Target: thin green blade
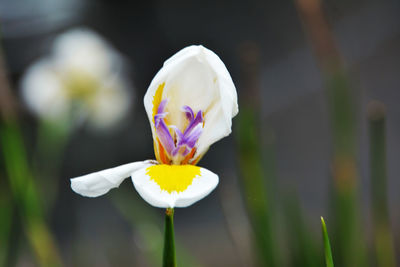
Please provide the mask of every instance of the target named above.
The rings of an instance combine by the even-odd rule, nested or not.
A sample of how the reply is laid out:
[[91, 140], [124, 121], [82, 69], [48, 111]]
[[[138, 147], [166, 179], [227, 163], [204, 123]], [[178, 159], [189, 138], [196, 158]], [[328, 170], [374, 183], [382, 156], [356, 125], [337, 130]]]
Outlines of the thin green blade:
[[324, 246], [325, 256], [326, 266], [329, 267], [334, 267], [330, 243], [329, 239], [325, 222], [323, 218], [324, 217], [321, 217], [322, 229], [323, 238], [324, 242]]

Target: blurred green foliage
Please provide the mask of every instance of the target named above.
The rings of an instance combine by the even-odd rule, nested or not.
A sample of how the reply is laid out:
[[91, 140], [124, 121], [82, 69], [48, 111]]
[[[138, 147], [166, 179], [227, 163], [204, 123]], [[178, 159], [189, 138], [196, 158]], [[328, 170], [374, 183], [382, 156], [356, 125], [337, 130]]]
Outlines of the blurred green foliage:
[[260, 142], [261, 139], [259, 129], [260, 123], [255, 110], [242, 106], [240, 114], [237, 121], [238, 125], [236, 129], [237, 139], [239, 150], [238, 154], [241, 172], [244, 197], [249, 215], [253, 228], [258, 258], [261, 264], [267, 266], [279, 266], [278, 259], [277, 247], [275, 243], [276, 239], [271, 223], [271, 217], [273, 216], [268, 199], [272, 199], [267, 195], [264, 172], [262, 166], [262, 158]]
[[21, 220], [25, 230], [25, 233], [35, 253], [41, 266], [62, 266], [62, 264], [52, 235], [45, 221], [40, 198], [31, 173], [22, 137], [18, 125], [12, 121], [5, 121], [0, 126], [0, 136], [5, 167], [12, 195], [18, 209]]
[[368, 116], [370, 148], [370, 165], [371, 185], [372, 213], [374, 229], [374, 238], [376, 259], [375, 260], [377, 266], [394, 267], [396, 263], [393, 236], [390, 225], [389, 213], [387, 199], [387, 181], [386, 158], [386, 121], [385, 108], [383, 104], [376, 101], [374, 101], [369, 104]]

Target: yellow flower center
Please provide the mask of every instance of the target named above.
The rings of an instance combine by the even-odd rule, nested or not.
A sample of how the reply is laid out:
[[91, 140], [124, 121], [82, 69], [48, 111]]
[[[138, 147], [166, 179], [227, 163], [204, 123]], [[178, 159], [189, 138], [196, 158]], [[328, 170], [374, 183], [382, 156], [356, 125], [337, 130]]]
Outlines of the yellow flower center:
[[159, 185], [161, 189], [166, 191], [170, 193], [174, 191], [178, 192], [182, 192], [186, 190], [188, 186], [192, 184], [194, 178], [200, 175], [200, 167], [195, 166], [191, 165], [170, 165], [163, 164], [159, 165], [155, 165], [151, 166], [146, 169], [146, 174], [150, 176], [151, 180], [155, 181]]
[[93, 99], [96, 94], [96, 92], [100, 86], [97, 80], [90, 75], [83, 72], [75, 71], [71, 71], [64, 75], [64, 82], [67, 89], [67, 93], [72, 99], [84, 102], [90, 103]]

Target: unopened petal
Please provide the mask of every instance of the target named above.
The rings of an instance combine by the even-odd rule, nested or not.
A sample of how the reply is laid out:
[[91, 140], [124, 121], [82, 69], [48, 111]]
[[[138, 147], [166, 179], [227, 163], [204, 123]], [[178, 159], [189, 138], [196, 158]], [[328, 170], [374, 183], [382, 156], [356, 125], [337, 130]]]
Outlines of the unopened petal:
[[155, 163], [151, 161], [143, 161], [141, 162], [137, 162], [126, 164], [116, 167], [89, 174], [75, 178], [71, 179], [71, 186], [72, 190], [79, 194], [83, 196], [90, 197], [95, 197], [100, 196], [106, 193], [113, 188], [119, 187], [123, 180], [129, 177], [132, 173], [141, 169], [145, 169]]
[[191, 165], [155, 165], [137, 171], [132, 174], [132, 181], [136, 189], [143, 199], [153, 206], [162, 208], [185, 207], [189, 206], [207, 196], [218, 184], [218, 175], [217, 175], [206, 169]]
[[174, 125], [183, 130], [187, 122], [186, 116], [182, 116], [182, 108], [188, 106], [196, 113], [200, 111], [204, 112], [204, 130], [198, 141], [197, 149], [195, 157], [200, 156], [205, 153], [209, 146], [220, 139], [230, 134], [232, 124], [231, 120], [238, 112], [237, 95], [236, 90], [231, 77], [224, 64], [218, 56], [210, 50], [202, 46], [190, 46], [183, 49], [166, 61], [163, 66], [153, 79], [144, 98], [144, 103], [151, 125], [154, 139], [156, 133], [153, 125], [154, 105], [158, 105], [163, 99], [168, 99], [168, 105], [166, 106], [167, 118], [169, 124]]

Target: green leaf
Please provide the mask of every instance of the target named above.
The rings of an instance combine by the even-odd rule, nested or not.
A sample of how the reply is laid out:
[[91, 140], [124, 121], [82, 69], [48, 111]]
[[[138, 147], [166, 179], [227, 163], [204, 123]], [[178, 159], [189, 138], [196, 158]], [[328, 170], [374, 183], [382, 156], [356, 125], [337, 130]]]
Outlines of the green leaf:
[[329, 239], [325, 222], [323, 218], [324, 217], [321, 217], [322, 229], [323, 238], [324, 242], [324, 246], [325, 256], [326, 266], [329, 267], [334, 267], [330, 243]]

